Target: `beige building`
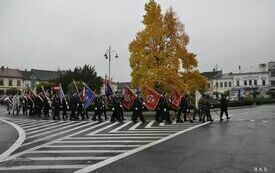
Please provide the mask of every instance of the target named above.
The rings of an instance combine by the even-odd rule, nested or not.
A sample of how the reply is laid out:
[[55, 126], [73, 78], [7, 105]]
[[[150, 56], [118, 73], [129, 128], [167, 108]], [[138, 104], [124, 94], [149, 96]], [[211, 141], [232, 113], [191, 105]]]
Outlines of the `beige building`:
[[21, 92], [23, 89], [23, 77], [20, 71], [16, 69], [10, 69], [7, 67], [6, 69], [3, 65], [0, 70], [0, 95], [4, 95], [7, 89], [12, 88], [18, 88]]

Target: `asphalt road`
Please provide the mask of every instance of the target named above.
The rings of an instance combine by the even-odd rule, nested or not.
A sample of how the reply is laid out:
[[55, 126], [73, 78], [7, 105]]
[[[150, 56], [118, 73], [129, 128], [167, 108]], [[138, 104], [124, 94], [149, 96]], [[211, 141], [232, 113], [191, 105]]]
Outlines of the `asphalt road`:
[[[269, 105], [250, 108], [239, 109], [230, 111], [231, 117], [230, 121], [216, 122], [211, 123], [179, 135], [159, 144], [150, 147], [128, 156], [129, 152], [149, 145], [153, 143], [194, 127], [200, 125], [200, 122], [167, 125], [161, 126], [152, 120], [142, 124], [134, 124], [129, 121], [129, 116], [124, 123], [117, 123], [113, 124], [107, 121], [101, 123], [90, 121], [56, 121], [31, 118], [24, 116], [8, 116], [2, 112], [0, 117], [18, 125], [26, 132], [26, 138], [22, 146], [15, 150], [11, 155], [7, 161], [0, 163], [0, 172], [49, 173], [55, 172], [56, 173], [72, 172], [84, 169], [88, 166], [93, 168], [97, 172], [104, 173], [115, 172], [122, 173], [135, 172], [139, 173], [186, 172], [199, 172], [204, 173], [220, 172], [224, 173], [269, 172], [274, 172], [275, 158], [275, 120], [275, 105]], [[98, 169], [95, 168], [110, 159], [111, 163]], [[114, 159], [124, 154], [128, 155], [119, 160]], [[218, 115], [212, 112], [213, 117]]]
[[200, 173], [237, 173], [266, 172], [270, 173], [275, 171], [275, 104], [268, 106], [260, 106], [252, 108], [233, 110], [229, 113], [232, 115], [230, 121], [216, 122], [196, 129], [148, 149], [142, 151], [138, 153], [99, 169], [94, 172], [98, 173], [124, 173], [128, 172], [135, 173], [162, 173], [175, 172], [180, 173], [184, 172], [193, 173], [199, 172]]

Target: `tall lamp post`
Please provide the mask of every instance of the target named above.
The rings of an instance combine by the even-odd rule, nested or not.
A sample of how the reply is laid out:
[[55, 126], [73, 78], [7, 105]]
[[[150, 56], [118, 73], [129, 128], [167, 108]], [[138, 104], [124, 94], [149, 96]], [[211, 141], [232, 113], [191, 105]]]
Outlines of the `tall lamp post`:
[[115, 58], [118, 58], [118, 53], [116, 51], [111, 49], [111, 46], [109, 46], [109, 47], [105, 52], [104, 57], [109, 60], [109, 75], [108, 79], [111, 80], [111, 65], [112, 53], [115, 54]]

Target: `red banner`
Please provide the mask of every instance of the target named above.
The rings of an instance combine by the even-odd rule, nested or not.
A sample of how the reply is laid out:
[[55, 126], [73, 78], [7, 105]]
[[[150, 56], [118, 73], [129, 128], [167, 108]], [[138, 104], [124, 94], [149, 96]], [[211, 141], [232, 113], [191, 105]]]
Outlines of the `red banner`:
[[132, 105], [136, 98], [136, 96], [132, 90], [130, 88], [126, 87], [125, 90], [123, 98], [122, 105], [128, 109], [131, 109]]
[[160, 94], [154, 90], [149, 88], [146, 88], [144, 92], [144, 101], [147, 108], [151, 110], [155, 110], [157, 106], [160, 99]]
[[182, 97], [179, 92], [174, 89], [172, 89], [170, 95], [170, 101], [173, 106], [179, 107], [181, 100]]

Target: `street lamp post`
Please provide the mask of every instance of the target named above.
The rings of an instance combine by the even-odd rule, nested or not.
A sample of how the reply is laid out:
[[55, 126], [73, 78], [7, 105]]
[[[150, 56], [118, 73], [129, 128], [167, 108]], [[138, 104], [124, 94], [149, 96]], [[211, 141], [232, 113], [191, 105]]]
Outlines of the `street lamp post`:
[[111, 80], [111, 59], [112, 53], [115, 53], [115, 58], [118, 58], [118, 53], [114, 50], [111, 49], [111, 46], [109, 46], [109, 47], [105, 52], [104, 57], [109, 60], [109, 75], [108, 79]]

